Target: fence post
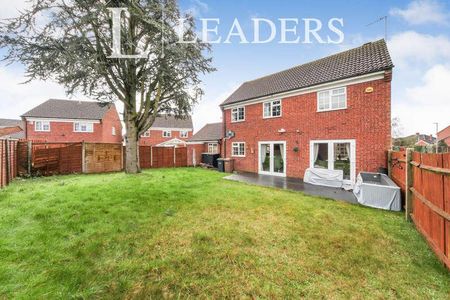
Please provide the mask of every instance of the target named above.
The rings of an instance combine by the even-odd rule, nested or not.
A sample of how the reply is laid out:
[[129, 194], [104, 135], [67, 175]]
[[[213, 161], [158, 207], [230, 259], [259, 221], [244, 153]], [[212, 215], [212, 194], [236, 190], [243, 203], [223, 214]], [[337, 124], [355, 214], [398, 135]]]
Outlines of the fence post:
[[[124, 161], [125, 163], [124, 154], [124, 147], [122, 143], [120, 144], [121, 150], [121, 170], [123, 171], [125, 170]], [[138, 147], [139, 149], [139, 146]]]
[[173, 150], [173, 154], [174, 152], [173, 157], [173, 166], [175, 169], [176, 165], [176, 148], [174, 145]]
[[192, 156], [193, 165], [195, 168], [197, 164], [196, 159], [196, 151], [195, 147], [193, 147], [193, 151]]
[[405, 187], [405, 197], [406, 195], [405, 208], [406, 220], [411, 222], [411, 215], [413, 211], [413, 207], [412, 206], [413, 202], [412, 199], [413, 195], [412, 194], [411, 189], [413, 186], [413, 165], [411, 164], [412, 158], [413, 149], [407, 147], [406, 152], [406, 166], [405, 170], [406, 174]]
[[153, 146], [150, 146], [150, 165], [152, 169], [153, 166]]
[[32, 141], [27, 141], [27, 172], [29, 176], [31, 176], [32, 168]]
[[392, 149], [390, 150], [388, 150], [388, 175], [391, 179], [392, 177], [392, 151], [393, 153]]
[[5, 142], [6, 144], [5, 152], [6, 158], [5, 156], [6, 166], [6, 184], [8, 185], [11, 179], [11, 163], [10, 158], [11, 160], [10, 149], [10, 140], [8, 139], [7, 138]]
[[86, 146], [84, 140], [82, 143], [82, 172], [83, 174], [86, 173]]
[[4, 160], [3, 162], [4, 146], [4, 140], [0, 140], [0, 188], [4, 187], [3, 186], [3, 170], [4, 164], [3, 166]]

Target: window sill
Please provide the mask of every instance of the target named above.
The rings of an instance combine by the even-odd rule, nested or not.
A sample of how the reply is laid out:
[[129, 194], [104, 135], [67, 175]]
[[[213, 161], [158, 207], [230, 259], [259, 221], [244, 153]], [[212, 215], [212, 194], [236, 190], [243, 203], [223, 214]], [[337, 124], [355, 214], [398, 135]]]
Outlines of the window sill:
[[231, 123], [240, 123], [245, 122], [245, 118], [244, 120], [235, 121], [231, 121]]
[[247, 156], [243, 155], [233, 155], [231, 157], [240, 158], [244, 158]]
[[318, 110], [315, 112], [320, 113], [329, 112], [336, 111], [345, 110], [349, 108], [347, 107], [343, 108], [332, 109], [322, 110]]
[[283, 116], [281, 115], [279, 116], [274, 116], [264, 117], [263, 115], [263, 119], [271, 119], [280, 118]]

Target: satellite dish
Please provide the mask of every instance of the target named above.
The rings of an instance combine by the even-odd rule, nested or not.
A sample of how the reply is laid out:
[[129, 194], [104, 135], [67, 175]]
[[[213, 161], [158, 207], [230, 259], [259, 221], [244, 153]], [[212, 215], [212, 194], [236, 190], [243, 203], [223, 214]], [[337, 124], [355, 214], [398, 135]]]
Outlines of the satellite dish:
[[228, 132], [227, 130], [226, 136], [228, 139], [232, 138], [236, 135], [235, 134], [233, 131], [229, 130]]

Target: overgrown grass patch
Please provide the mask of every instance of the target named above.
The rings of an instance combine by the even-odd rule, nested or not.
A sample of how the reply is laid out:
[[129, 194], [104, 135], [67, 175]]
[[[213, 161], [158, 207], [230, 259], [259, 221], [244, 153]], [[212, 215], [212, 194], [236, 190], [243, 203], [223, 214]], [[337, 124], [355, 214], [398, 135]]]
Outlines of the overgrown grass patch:
[[304, 195], [299, 193], [252, 186], [224, 180], [222, 174], [198, 169], [167, 169], [146, 171], [138, 175], [113, 174], [80, 176], [66, 176], [25, 180], [19, 180], [0, 193], [0, 298], [162, 298], [225, 298], [296, 298], [300, 297], [329, 298], [425, 298], [448, 299], [450, 288], [450, 273], [440, 264], [417, 231], [404, 220], [403, 214], [382, 211]]

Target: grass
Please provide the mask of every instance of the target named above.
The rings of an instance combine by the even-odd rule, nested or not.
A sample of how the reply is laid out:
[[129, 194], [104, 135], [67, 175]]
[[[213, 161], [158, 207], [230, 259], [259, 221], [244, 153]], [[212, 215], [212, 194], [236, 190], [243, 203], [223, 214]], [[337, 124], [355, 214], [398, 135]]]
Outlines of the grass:
[[194, 169], [148, 171], [134, 176], [119, 174], [56, 177], [17, 181], [0, 193], [0, 298], [106, 298], [111, 299], [142, 298], [362, 298], [448, 299], [450, 292], [450, 274], [437, 260], [422, 238], [400, 213], [387, 212], [304, 195], [299, 193], [252, 186], [223, 180], [220, 173]]

